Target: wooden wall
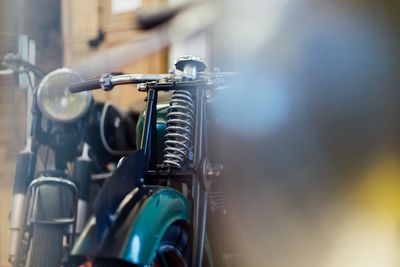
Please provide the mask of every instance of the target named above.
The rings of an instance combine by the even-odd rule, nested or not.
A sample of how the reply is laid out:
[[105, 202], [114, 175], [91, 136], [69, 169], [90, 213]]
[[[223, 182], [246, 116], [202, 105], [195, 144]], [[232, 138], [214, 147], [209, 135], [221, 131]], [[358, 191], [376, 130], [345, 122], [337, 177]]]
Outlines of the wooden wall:
[[[72, 65], [77, 62], [84, 56], [103, 51], [130, 38], [140, 35], [140, 31], [134, 27], [134, 21], [135, 13], [133, 12], [114, 15], [111, 12], [111, 0], [62, 0], [62, 16], [63, 34], [64, 56], [64, 65]], [[163, 50], [126, 66], [119, 70], [113, 71], [122, 71], [128, 73], [158, 73], [167, 71], [167, 50]], [[143, 101], [143, 94], [137, 92], [136, 87], [128, 86], [109, 92], [104, 92], [98, 91], [94, 92], [95, 97], [100, 100], [110, 100], [123, 107], [128, 108], [134, 108], [137, 104], [141, 105]], [[97, 48], [91, 48], [88, 44], [89, 40], [95, 38], [98, 34], [99, 28], [105, 32], [105, 41]], [[143, 6], [158, 5], [162, 4], [164, 0], [143, 0]]]

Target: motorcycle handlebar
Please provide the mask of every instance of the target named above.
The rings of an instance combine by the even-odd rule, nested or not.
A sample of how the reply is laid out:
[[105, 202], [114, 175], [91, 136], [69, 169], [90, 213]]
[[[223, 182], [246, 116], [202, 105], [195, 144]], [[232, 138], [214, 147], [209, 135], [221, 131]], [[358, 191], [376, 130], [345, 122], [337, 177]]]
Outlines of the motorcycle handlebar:
[[11, 69], [19, 70], [20, 67], [23, 67], [32, 72], [40, 79], [41, 79], [45, 76], [45, 72], [38, 67], [25, 60], [22, 59], [20, 55], [16, 54], [9, 53], [4, 56], [2, 60], [2, 65], [3, 65]]
[[118, 85], [129, 84], [136, 84], [149, 82], [156, 81], [163, 79], [167, 79], [172, 77], [171, 74], [133, 74], [119, 75], [113, 76], [110, 74], [104, 74], [98, 79], [89, 80], [70, 85], [69, 89], [71, 93], [77, 93], [85, 91], [93, 90], [98, 89], [111, 90], [114, 86]]
[[70, 87], [69, 85], [69, 91], [72, 93], [77, 93], [92, 90], [103, 88], [102, 87], [99, 79], [93, 79], [95, 80], [90, 80], [84, 81], [74, 84], [73, 83]]

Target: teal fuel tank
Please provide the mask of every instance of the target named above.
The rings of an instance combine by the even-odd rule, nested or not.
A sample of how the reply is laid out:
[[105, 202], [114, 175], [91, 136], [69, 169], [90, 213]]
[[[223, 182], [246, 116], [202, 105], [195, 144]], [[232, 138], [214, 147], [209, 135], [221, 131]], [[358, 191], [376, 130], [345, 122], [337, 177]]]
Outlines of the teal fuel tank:
[[[157, 115], [156, 134], [157, 160], [157, 164], [161, 164], [163, 160], [164, 141], [165, 141], [167, 113], [168, 111], [169, 104], [158, 104], [157, 107]], [[137, 123], [136, 134], [137, 138], [136, 142], [137, 144], [141, 144], [141, 140], [142, 138], [145, 119], [146, 115], [146, 111], [143, 111], [140, 115]]]

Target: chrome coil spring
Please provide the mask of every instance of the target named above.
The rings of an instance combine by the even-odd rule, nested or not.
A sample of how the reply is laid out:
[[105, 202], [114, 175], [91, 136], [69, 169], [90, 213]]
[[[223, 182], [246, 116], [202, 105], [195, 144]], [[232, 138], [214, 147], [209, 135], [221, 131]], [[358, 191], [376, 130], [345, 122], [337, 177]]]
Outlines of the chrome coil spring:
[[188, 154], [191, 146], [193, 133], [194, 102], [191, 92], [184, 90], [176, 90], [172, 95], [167, 114], [167, 123], [164, 147], [164, 165], [176, 168], [181, 168], [184, 161], [188, 158]]

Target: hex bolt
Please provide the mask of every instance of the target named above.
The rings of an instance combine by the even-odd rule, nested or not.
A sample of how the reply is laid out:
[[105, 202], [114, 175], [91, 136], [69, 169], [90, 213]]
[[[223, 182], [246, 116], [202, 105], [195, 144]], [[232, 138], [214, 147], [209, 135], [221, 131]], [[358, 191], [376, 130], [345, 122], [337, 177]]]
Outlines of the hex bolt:
[[184, 76], [185, 77], [190, 80], [194, 80], [197, 78], [198, 72], [204, 72], [207, 67], [207, 66], [201, 58], [194, 56], [184, 56], [180, 57], [176, 60], [175, 65], [176, 69], [177, 69], [183, 72]]

